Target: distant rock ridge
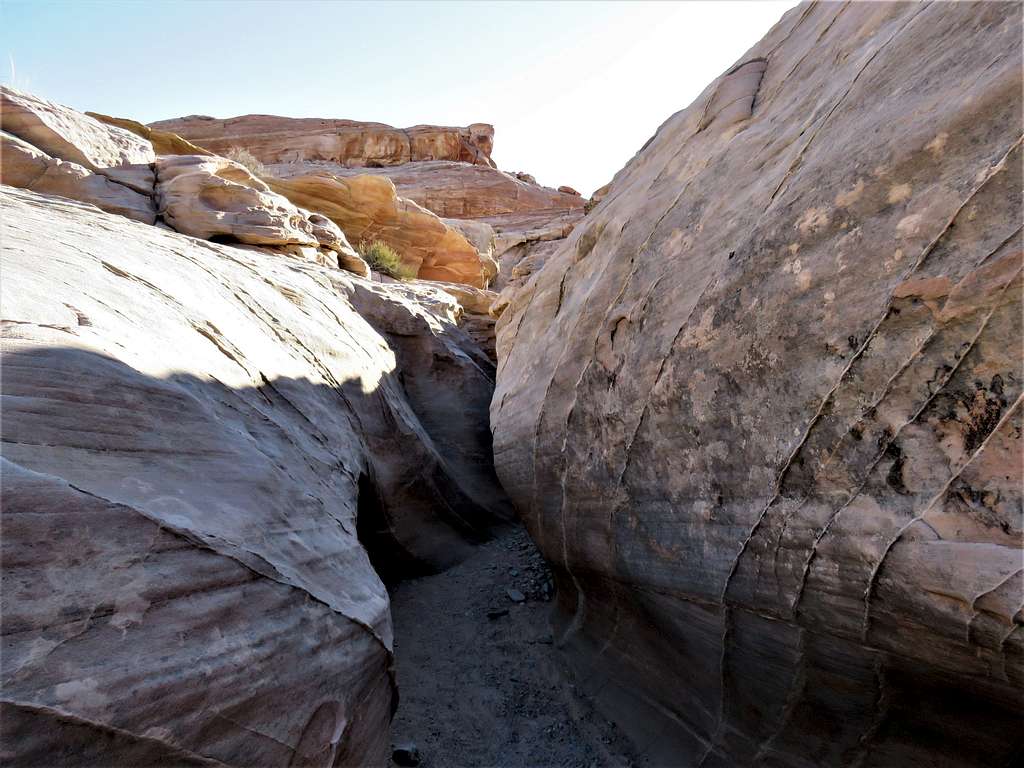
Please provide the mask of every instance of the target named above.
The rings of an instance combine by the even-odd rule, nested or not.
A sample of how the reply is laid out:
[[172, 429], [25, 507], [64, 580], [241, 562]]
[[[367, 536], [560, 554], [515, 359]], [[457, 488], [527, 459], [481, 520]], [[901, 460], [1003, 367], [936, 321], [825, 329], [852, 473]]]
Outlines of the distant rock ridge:
[[245, 148], [264, 164], [300, 161], [329, 161], [352, 167], [377, 167], [432, 160], [449, 160], [494, 167], [490, 156], [493, 146], [494, 127], [488, 124], [475, 123], [465, 127], [419, 125], [407, 128], [396, 128], [386, 124], [339, 119], [297, 118], [254, 114], [225, 119], [197, 115], [149, 123], [150, 128], [174, 133], [215, 153], [224, 154], [232, 148]]

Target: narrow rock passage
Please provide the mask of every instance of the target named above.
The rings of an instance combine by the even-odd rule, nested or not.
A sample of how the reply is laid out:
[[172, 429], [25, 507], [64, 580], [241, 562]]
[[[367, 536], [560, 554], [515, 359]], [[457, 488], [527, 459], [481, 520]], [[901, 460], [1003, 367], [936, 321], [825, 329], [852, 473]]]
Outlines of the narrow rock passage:
[[400, 703], [392, 728], [394, 744], [416, 743], [422, 766], [533, 768], [545, 766], [627, 766], [640, 764], [615, 727], [572, 692], [563, 675], [549, 626], [548, 573], [544, 562], [524, 530], [518, 527], [479, 548], [470, 559], [440, 574], [402, 582], [391, 590]]

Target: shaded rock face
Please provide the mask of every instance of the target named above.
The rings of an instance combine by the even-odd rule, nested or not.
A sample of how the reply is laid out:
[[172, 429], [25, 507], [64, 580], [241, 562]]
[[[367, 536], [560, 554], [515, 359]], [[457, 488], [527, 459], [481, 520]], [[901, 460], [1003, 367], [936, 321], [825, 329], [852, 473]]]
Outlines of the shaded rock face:
[[387, 166], [419, 161], [446, 160], [493, 166], [490, 156], [493, 146], [494, 129], [490, 125], [479, 123], [464, 127], [417, 126], [401, 129], [382, 124], [345, 120], [310, 118], [292, 118], [264, 115], [247, 115], [223, 120], [202, 116], [191, 116], [150, 123], [149, 128], [170, 132], [218, 154], [226, 154], [230, 148], [245, 148], [264, 164], [313, 160], [331, 161], [350, 167]]
[[585, 688], [646, 747], [655, 763], [704, 766], [1008, 765], [1021, 755], [1020, 709], [1024, 670], [1021, 466], [1021, 6], [1009, 4], [815, 4], [794, 9], [731, 71], [668, 121], [614, 180], [604, 199], [511, 298], [498, 323], [499, 374], [491, 413], [497, 471], [554, 571], [559, 585], [556, 638]]
[[370, 561], [388, 578], [446, 567], [510, 514], [492, 472], [487, 415], [494, 368], [452, 321], [458, 305], [440, 290], [375, 285], [333, 270], [264, 253], [200, 241], [71, 202], [4, 187], [0, 191], [3, 245], [3, 587], [2, 750], [9, 765], [383, 765], [389, 754], [388, 724], [396, 703], [387, 592]]

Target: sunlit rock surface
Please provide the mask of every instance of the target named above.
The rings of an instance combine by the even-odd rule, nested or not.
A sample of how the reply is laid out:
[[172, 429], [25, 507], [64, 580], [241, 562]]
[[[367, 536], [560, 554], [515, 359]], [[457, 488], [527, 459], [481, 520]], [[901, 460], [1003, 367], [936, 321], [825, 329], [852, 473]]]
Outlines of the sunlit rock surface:
[[624, 725], [657, 765], [928, 766], [1010, 765], [1022, 754], [1020, 721], [1024, 650], [1022, 625], [1021, 286], [1021, 6], [1017, 4], [821, 4], [798, 7], [688, 108], [672, 116], [615, 179], [596, 208], [508, 301], [499, 320], [499, 376], [491, 413], [498, 473], [558, 575], [556, 638], [584, 688]]
[[155, 158], [152, 145], [146, 140], [122, 128], [105, 124], [70, 108], [8, 86], [0, 86], [0, 126], [5, 131], [33, 145], [51, 157], [75, 163], [91, 171], [101, 174], [142, 194], [152, 194], [153, 176], [151, 165]]
[[355, 246], [381, 239], [396, 251], [406, 267], [421, 279], [460, 283], [483, 288], [498, 271], [493, 258], [479, 252], [459, 230], [447, 224], [435, 214], [398, 195], [394, 185], [385, 177], [360, 174], [347, 179], [326, 172], [285, 178], [266, 177], [270, 188], [297, 205], [320, 212], [336, 223]]
[[422, 125], [402, 129], [383, 124], [338, 119], [292, 118], [267, 115], [248, 115], [225, 119], [194, 115], [150, 123], [150, 128], [173, 133], [218, 154], [225, 155], [232, 147], [245, 148], [264, 164], [310, 160], [332, 161], [351, 167], [390, 165], [429, 160], [449, 160], [490, 166], [494, 132], [493, 126], [477, 122], [465, 127], [449, 127]]
[[384, 287], [339, 271], [256, 250], [208, 243], [70, 201], [0, 186], [3, 257], [3, 419], [2, 750], [5, 765], [384, 765], [390, 752], [388, 726], [396, 703], [388, 597], [377, 571], [386, 579], [442, 568], [459, 559], [510, 511], [492, 473], [487, 413], [494, 368], [454, 322], [460, 307], [445, 292], [415, 284]]
[[103, 210], [150, 224], [154, 223], [156, 214], [152, 198], [111, 180], [105, 176], [91, 171], [76, 163], [54, 158], [31, 144], [0, 130], [0, 183], [41, 193], [69, 198], [95, 205]]

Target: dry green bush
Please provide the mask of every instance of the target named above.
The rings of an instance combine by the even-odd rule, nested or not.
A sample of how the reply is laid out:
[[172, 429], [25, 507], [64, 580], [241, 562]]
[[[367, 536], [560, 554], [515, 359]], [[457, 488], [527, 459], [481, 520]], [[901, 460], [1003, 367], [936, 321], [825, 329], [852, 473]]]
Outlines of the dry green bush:
[[395, 279], [404, 280], [415, 278], [416, 272], [402, 263], [401, 258], [393, 248], [381, 240], [365, 241], [359, 243], [357, 250], [364, 260], [368, 263], [372, 270], [385, 274]]

